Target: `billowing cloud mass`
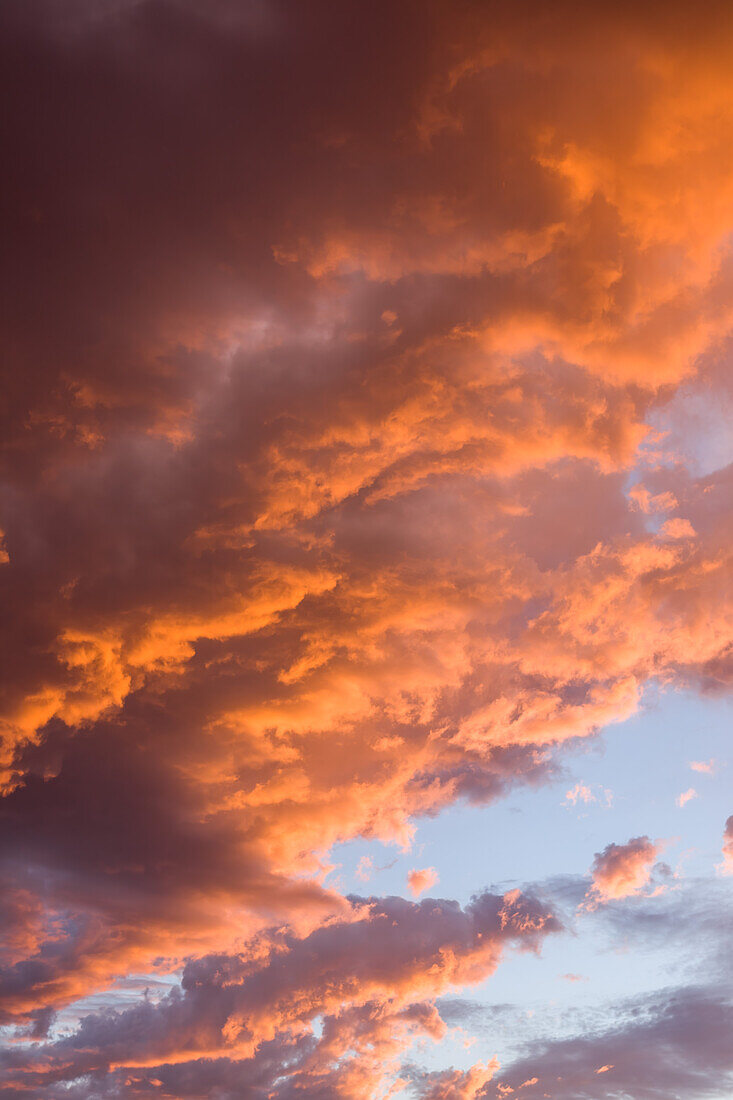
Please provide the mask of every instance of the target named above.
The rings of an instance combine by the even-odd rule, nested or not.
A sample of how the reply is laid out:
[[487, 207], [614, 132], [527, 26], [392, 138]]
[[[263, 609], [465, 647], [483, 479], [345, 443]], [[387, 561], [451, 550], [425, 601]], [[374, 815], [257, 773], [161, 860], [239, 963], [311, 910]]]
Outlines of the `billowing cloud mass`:
[[[4, 1057], [4, 1071], [20, 1090], [32, 1090], [36, 1096], [57, 1096], [56, 1082], [92, 1077], [101, 1096], [117, 1096], [123, 1079], [139, 1086], [144, 1096], [161, 1080], [163, 1089], [177, 1090], [177, 1065], [185, 1061], [192, 1095], [209, 1095], [231, 1079], [230, 1060], [239, 1062], [239, 1089], [263, 1096], [289, 1097], [328, 1088], [338, 1095], [374, 1095], [390, 1072], [407, 1038], [417, 1031], [438, 1039], [446, 1030], [435, 1005], [435, 997], [449, 988], [480, 982], [496, 968], [506, 943], [534, 949], [545, 935], [560, 930], [560, 922], [535, 899], [514, 891], [504, 896], [480, 895], [463, 911], [455, 902], [427, 901], [417, 905], [398, 898], [379, 900], [351, 898], [349, 913], [299, 938], [282, 929], [270, 929], [251, 939], [241, 953], [205, 956], [185, 966], [180, 987], [154, 1005], [147, 1001], [114, 1016], [86, 1016], [74, 1035], [34, 1046], [31, 1057], [12, 1048]], [[471, 1098], [492, 1074], [477, 1068], [455, 1085]], [[317, 1016], [323, 1021], [321, 1041], [312, 1039], [311, 1024]], [[427, 1093], [436, 1098], [449, 1094], [437, 1083]], [[272, 1076], [271, 1059], [280, 1058], [282, 1068]], [[287, 1081], [273, 1093], [276, 1077]]]
[[[635, 714], [650, 685], [719, 698], [733, 680], [730, 433], [705, 429], [732, 411], [733, 24], [727, 4], [536, 3], [465, 0], [330, 3], [325, 0], [5, 0], [0, 9], [3, 149], [3, 395], [0, 423], [0, 1021], [9, 1039], [2, 1066], [10, 1097], [371, 1098], [394, 1087], [433, 1099], [494, 1094], [493, 1049], [462, 1065], [423, 1066], [409, 1044], [445, 1035], [435, 997], [491, 976], [506, 944], [535, 949], [560, 924], [539, 893], [484, 889], [493, 872], [481, 870], [468, 906], [448, 900], [356, 899], [332, 872], [331, 849], [356, 839], [411, 849], [420, 821], [466, 803], [479, 807], [563, 775], [565, 752]], [[645, 886], [659, 846], [644, 836], [598, 854], [592, 875], [598, 897], [620, 899]], [[600, 1042], [589, 1058], [611, 1090], [623, 1061]], [[166, 987], [111, 1015], [94, 997]], [[414, 897], [448, 877], [437, 861], [409, 877]], [[567, 794], [591, 813], [610, 789], [580, 783]], [[367, 854], [356, 877], [378, 893], [380, 870]], [[498, 841], [487, 833], [474, 846], [490, 856]]]

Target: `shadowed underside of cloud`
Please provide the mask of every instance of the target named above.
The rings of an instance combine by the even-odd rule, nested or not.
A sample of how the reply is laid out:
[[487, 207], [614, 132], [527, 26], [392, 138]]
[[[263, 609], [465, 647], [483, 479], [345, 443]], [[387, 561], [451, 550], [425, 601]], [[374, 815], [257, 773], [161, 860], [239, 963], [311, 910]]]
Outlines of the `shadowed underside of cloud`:
[[670, 1097], [689, 1100], [705, 1097], [727, 1097], [733, 1085], [733, 1055], [729, 1039], [733, 1025], [733, 1007], [726, 991], [691, 987], [671, 991], [650, 1001], [627, 1004], [624, 1017], [611, 1029], [549, 1043], [522, 1060], [504, 1068], [495, 1081], [487, 1085], [481, 1097], [507, 1096], [530, 1078], [536, 1079], [518, 1094], [531, 1099], [548, 1096], [571, 1100], [602, 1100], [629, 1095], [638, 1100], [666, 1100]]
[[[146, 1002], [121, 1013], [87, 1015], [73, 1035], [33, 1047], [32, 1053], [10, 1049], [3, 1059], [4, 1077], [12, 1086], [42, 1096], [63, 1094], [68, 1085], [86, 1089], [92, 1079], [100, 1095], [116, 1095], [124, 1081], [134, 1095], [166, 1095], [181, 1088], [179, 1063], [187, 1062], [190, 1095], [209, 1095], [208, 1089], [222, 1089], [236, 1073], [239, 1091], [263, 1087], [262, 1096], [319, 1095], [372, 1095], [397, 1068], [400, 1053], [416, 1032], [439, 1038], [446, 1030], [435, 1005], [435, 997], [449, 989], [480, 982], [495, 970], [505, 946], [536, 950], [543, 937], [562, 928], [557, 918], [534, 898], [514, 891], [503, 896], [478, 895], [464, 911], [454, 902], [428, 900], [416, 905], [395, 897], [382, 900], [352, 898], [347, 917], [324, 924], [300, 939], [287, 929], [271, 929], [252, 939], [240, 954], [205, 956], [186, 965], [178, 988], [157, 1004]], [[316, 1040], [312, 1023], [321, 1019], [321, 1036]], [[280, 1061], [273, 1070], [273, 1052], [280, 1050]]]
[[[648, 681], [722, 692], [731, 682], [731, 467], [700, 470], [658, 426], [684, 396], [724, 411], [733, 399], [730, 382], [733, 27], [727, 6], [492, 3], [361, 3], [157, 0], [6, 0], [0, 12], [4, 169], [4, 403], [0, 415], [0, 787], [0, 1022], [42, 1034], [54, 1012], [127, 974], [171, 973], [261, 950], [273, 926], [320, 951], [319, 933], [363, 926], [349, 901], [324, 884], [329, 847], [357, 835], [410, 846], [415, 820], [463, 799], [480, 804], [553, 775], [562, 747], [632, 714]], [[334, 1067], [344, 1052], [384, 1042], [385, 1065], [400, 1062], [389, 1032], [438, 1026], [403, 991], [329, 992], [303, 981], [298, 1008], [245, 1055], [223, 1059], [203, 1020], [157, 1075], [107, 1066], [60, 1040], [11, 1047], [12, 1072], [49, 1096], [241, 1095], [240, 1072], [257, 1089], [315, 1096], [371, 1096], [370, 1057]], [[180, 999], [139, 1009], [141, 1030], [205, 1005], [187, 986]], [[428, 1086], [471, 1096], [485, 1067]], [[295, 1066], [284, 1084], [273, 1076], [277, 1063]], [[320, 1039], [305, 1023], [325, 1017]]]

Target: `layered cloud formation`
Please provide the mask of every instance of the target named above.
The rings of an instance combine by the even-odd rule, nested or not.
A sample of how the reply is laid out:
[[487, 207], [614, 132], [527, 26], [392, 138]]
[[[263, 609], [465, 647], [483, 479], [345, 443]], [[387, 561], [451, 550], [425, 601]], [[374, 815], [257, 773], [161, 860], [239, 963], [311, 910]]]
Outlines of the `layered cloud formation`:
[[[507, 943], [535, 948], [560, 922], [534, 894], [480, 892], [466, 909], [449, 900], [351, 899], [329, 883], [329, 849], [356, 836], [410, 847], [418, 819], [462, 800], [481, 805], [557, 774], [565, 747], [633, 714], [649, 682], [709, 692], [727, 691], [732, 675], [730, 455], [730, 381], [733, 26], [725, 6], [464, 3], [291, 3], [286, 0], [67, 0], [7, 0], [0, 12], [5, 113], [5, 350], [0, 499], [3, 668], [0, 827], [3, 1022], [13, 1039], [3, 1063], [11, 1096], [373, 1097], [394, 1085], [434, 1099], [493, 1094], [491, 1051], [472, 1068], [407, 1073], [403, 1053], [416, 1034], [443, 1035], [436, 996], [491, 975]], [[53, 1015], [131, 975], [182, 976], [176, 991], [110, 1019], [92, 1012], [68, 1035]], [[592, 880], [602, 902], [638, 893], [658, 855], [658, 844], [642, 836], [597, 855]], [[591, 1053], [605, 1085], [635, 1093], [636, 1060], [607, 1055], [605, 1040]], [[437, 884], [433, 867], [411, 873], [414, 896]], [[548, 1046], [541, 1063], [571, 1057]]]

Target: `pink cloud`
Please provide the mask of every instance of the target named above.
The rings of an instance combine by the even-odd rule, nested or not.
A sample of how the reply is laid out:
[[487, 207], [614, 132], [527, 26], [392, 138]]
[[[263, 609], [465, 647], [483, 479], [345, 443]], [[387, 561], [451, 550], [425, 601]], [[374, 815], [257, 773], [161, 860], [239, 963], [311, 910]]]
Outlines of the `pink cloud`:
[[579, 783], [566, 792], [565, 800], [567, 804], [576, 804], [581, 801], [587, 804], [591, 802], [595, 801], [595, 797], [589, 787]]
[[361, 857], [358, 864], [354, 875], [361, 881], [366, 882], [369, 880], [374, 869], [373, 859], [367, 855]]
[[724, 832], [723, 843], [723, 871], [729, 874], [733, 874], [733, 814], [727, 819]]
[[646, 835], [630, 839], [626, 844], [618, 845], [612, 842], [601, 852], [596, 854], [591, 871], [592, 875], [592, 895], [602, 901], [616, 900], [634, 895], [644, 889], [650, 882], [652, 866], [659, 856], [663, 847], [660, 841], [652, 842]]
[[411, 870], [408, 874], [408, 885], [413, 896], [417, 896], [433, 886], [440, 880], [437, 871], [432, 867], [428, 868]]
[[667, 511], [677, 507], [677, 501], [675, 497], [669, 490], [655, 495], [651, 494], [642, 484], [636, 484], [629, 492], [629, 498], [635, 506], [646, 514]]
[[602, 801], [607, 807], [611, 806], [613, 799], [613, 795], [611, 791], [600, 787], [597, 794], [588, 786], [579, 782], [572, 788], [566, 792], [564, 805], [577, 805], [579, 801], [586, 804], [595, 803]]
[[692, 770], [699, 773], [708, 774], [712, 774], [715, 770], [715, 761], [712, 759], [708, 761], [691, 761], [689, 765]]
[[683, 808], [689, 801], [698, 797], [698, 793], [694, 788], [690, 787], [676, 798], [676, 803], [679, 808]]
[[450, 1070], [428, 1075], [419, 1094], [421, 1100], [478, 1100], [486, 1095], [485, 1087], [493, 1077], [499, 1067], [498, 1059], [493, 1058], [489, 1061], [477, 1063], [466, 1071]]

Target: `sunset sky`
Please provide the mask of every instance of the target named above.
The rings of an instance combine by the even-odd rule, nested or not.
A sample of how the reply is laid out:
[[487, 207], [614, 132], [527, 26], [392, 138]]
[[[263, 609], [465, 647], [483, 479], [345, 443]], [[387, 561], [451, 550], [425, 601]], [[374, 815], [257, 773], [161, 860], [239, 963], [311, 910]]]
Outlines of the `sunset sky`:
[[0, 517], [0, 1098], [22, 1100], [726, 1100], [733, 1098], [733, 536], [733, 6], [729, 3], [547, 0], [6, 0], [0, 4], [3, 253]]

